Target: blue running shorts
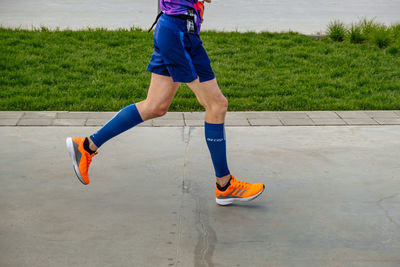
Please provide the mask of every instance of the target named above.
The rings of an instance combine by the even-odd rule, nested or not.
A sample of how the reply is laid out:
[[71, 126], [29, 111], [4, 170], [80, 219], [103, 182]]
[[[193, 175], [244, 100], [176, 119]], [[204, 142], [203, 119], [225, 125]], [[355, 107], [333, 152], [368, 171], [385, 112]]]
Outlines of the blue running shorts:
[[198, 34], [190, 34], [187, 30], [187, 23], [185, 19], [170, 16], [163, 14], [160, 18], [154, 32], [154, 51], [147, 69], [149, 71], [161, 75], [172, 77], [174, 82], [190, 83], [199, 77], [200, 82], [208, 81], [216, 78], [210, 64], [210, 60], [203, 46]]

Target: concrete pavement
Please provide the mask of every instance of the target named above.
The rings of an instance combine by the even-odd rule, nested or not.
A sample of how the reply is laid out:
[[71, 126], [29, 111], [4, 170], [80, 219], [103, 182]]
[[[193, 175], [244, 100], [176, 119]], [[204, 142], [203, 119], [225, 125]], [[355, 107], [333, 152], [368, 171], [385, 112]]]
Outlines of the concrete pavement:
[[[382, 116], [400, 115], [398, 111], [373, 113], [362, 112], [375, 121], [375, 125], [345, 126], [274, 126], [227, 126], [228, 160], [232, 173], [251, 182], [262, 181], [267, 185], [264, 194], [253, 202], [225, 207], [215, 205], [213, 190], [214, 183], [212, 165], [204, 139], [203, 128], [188, 125], [185, 114], [181, 117], [184, 125], [165, 127], [138, 127], [123, 134], [105, 144], [95, 158], [91, 170], [91, 184], [83, 186], [75, 176], [65, 145], [65, 136], [89, 135], [99, 126], [41, 127], [37, 126], [23, 127], [8, 126], [0, 127], [1, 140], [0, 167], [0, 266], [237, 266], [400, 266], [400, 125], [377, 125]], [[29, 113], [19, 116], [16, 124], [27, 125], [23, 120], [35, 120], [39, 114], [46, 123], [50, 119], [54, 125], [61, 113]], [[1, 112], [2, 121], [15, 119], [16, 113]], [[92, 113], [85, 113], [73, 119], [84, 120], [87, 126]], [[347, 123], [344, 113], [333, 112]], [[386, 119], [399, 120], [393, 116]], [[149, 126], [156, 126], [153, 121]]]
[[[298, 111], [276, 112], [267, 111], [259, 112], [227, 112], [226, 126], [332, 126], [367, 125], [400, 125], [400, 110], [380, 110], [376, 111]], [[0, 111], [0, 126], [102, 126], [117, 113], [114, 112], [79, 112], [57, 111], [44, 112], [40, 111]], [[194, 126], [203, 126], [204, 122], [204, 112], [170, 112], [160, 118], [148, 121], [139, 126], [146, 127], [156, 127], [167, 126], [171, 127]]]

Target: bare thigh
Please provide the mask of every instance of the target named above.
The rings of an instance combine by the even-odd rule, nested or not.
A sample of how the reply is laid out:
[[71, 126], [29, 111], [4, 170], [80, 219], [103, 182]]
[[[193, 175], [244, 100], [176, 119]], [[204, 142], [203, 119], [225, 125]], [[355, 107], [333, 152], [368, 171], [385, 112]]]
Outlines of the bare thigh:
[[180, 83], [173, 81], [171, 77], [159, 75], [154, 73], [152, 73], [150, 86], [147, 95], [146, 99], [136, 104], [139, 112], [143, 120], [146, 120], [164, 115], [167, 111], [179, 87]]

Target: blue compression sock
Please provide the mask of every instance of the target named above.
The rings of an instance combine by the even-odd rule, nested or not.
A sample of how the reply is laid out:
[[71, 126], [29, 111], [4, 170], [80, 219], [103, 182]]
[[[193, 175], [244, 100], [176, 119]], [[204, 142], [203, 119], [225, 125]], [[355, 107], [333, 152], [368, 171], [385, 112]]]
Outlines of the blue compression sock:
[[230, 174], [227, 164], [226, 149], [226, 144], [225, 135], [224, 124], [212, 124], [205, 122], [205, 136], [206, 140], [211, 156], [215, 171], [216, 177], [222, 177]]
[[135, 103], [126, 107], [121, 110], [105, 125], [96, 133], [90, 136], [91, 139], [96, 146], [99, 147], [105, 143], [105, 142], [119, 134], [135, 126], [143, 121], [137, 109]]

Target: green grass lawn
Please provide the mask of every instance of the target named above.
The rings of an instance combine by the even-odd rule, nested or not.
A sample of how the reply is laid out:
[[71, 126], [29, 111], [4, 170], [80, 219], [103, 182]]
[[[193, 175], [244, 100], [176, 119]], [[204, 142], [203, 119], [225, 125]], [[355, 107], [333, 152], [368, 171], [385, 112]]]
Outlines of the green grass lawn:
[[[228, 33], [202, 32], [201, 37], [211, 59], [213, 68], [223, 92], [230, 102], [230, 111], [249, 110], [349, 110], [400, 109], [400, 53], [397, 48], [380, 49], [368, 44], [357, 44], [333, 42], [326, 39], [319, 40], [293, 33]], [[13, 30], [0, 28], [0, 110], [59, 110], [82, 111], [116, 111], [129, 104], [144, 99], [148, 88], [150, 76], [146, 68], [152, 53], [152, 34], [140, 30], [122, 31], [91, 30], [81, 31]], [[171, 106], [171, 111], [189, 111], [202, 110], [193, 93], [185, 86], [181, 86]]]

